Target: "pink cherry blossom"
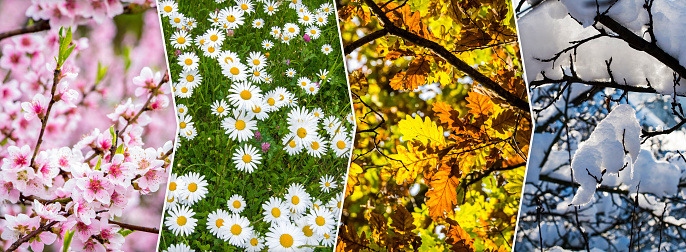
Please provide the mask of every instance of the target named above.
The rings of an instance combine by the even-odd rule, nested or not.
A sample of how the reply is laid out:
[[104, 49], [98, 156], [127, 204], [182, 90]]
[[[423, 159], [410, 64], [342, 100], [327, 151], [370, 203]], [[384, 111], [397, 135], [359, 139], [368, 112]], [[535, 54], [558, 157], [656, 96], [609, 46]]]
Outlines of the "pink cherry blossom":
[[112, 183], [106, 178], [104, 176], [103, 172], [99, 171], [92, 171], [87, 177], [81, 178], [76, 182], [76, 186], [82, 190], [83, 190], [83, 197], [88, 203], [92, 202], [96, 200], [104, 204], [109, 204], [112, 187]]
[[0, 67], [7, 69], [11, 69], [12, 71], [19, 72], [23, 71], [22, 69], [27, 67], [30, 63], [29, 57], [25, 53], [21, 51], [16, 49], [13, 45], [5, 45], [2, 50], [2, 57], [0, 57]]
[[149, 93], [153, 89], [158, 86], [158, 85], [162, 79], [161, 73], [157, 72], [153, 74], [152, 70], [148, 67], [144, 67], [141, 71], [139, 76], [133, 78], [133, 84], [137, 86], [135, 93], [136, 96], [140, 96], [144, 94]]
[[58, 213], [61, 211], [61, 204], [58, 202], [46, 205], [41, 204], [39, 201], [34, 199], [33, 207], [37, 215], [46, 220], [53, 221], [65, 221], [68, 219], [67, 218]]
[[114, 184], [125, 186], [129, 185], [134, 175], [132, 171], [134, 168], [134, 164], [124, 161], [124, 154], [115, 154], [112, 159], [111, 163], [107, 163], [102, 165], [102, 170], [107, 173], [106, 178], [110, 180]]

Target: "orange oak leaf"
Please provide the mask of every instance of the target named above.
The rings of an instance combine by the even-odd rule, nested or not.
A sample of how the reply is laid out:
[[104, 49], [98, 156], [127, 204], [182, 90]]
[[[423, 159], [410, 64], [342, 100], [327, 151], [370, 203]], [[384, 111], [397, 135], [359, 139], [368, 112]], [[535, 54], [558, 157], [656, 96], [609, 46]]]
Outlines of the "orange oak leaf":
[[457, 221], [450, 219], [445, 219], [450, 225], [447, 232], [446, 237], [446, 243], [452, 245], [451, 251], [462, 252], [470, 252], [475, 250], [472, 239], [466, 231], [460, 227]]
[[482, 116], [487, 117], [492, 111], [494, 105], [489, 97], [475, 92], [470, 91], [465, 99], [468, 103], [466, 106], [470, 108], [469, 113], [474, 115], [476, 117]]
[[430, 183], [431, 189], [426, 194], [427, 199], [426, 204], [429, 209], [429, 215], [435, 219], [440, 219], [444, 218], [444, 213], [452, 212], [457, 202], [457, 189], [460, 182], [460, 178], [455, 176], [451, 176], [451, 168], [446, 165], [444, 165], [438, 172], [434, 174]]

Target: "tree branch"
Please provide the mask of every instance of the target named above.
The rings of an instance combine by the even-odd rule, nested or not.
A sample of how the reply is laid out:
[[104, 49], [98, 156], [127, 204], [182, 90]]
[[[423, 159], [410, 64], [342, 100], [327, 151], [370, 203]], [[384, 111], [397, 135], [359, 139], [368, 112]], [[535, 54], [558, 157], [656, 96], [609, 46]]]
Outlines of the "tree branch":
[[32, 25], [13, 30], [8, 31], [6, 32], [0, 33], [0, 41], [6, 38], [7, 38], [18, 35], [37, 32], [42, 31], [48, 30], [50, 29], [50, 25], [48, 21], [49, 20], [40, 20]]
[[344, 47], [344, 52], [346, 56], [356, 49], [372, 41], [382, 37], [388, 34], [388, 30], [385, 28], [383, 28], [367, 35], [357, 40], [352, 42]]
[[377, 16], [385, 30], [390, 34], [404, 39], [416, 45], [429, 49], [459, 70], [463, 72], [485, 88], [494, 92], [498, 97], [514, 107], [516, 107], [528, 113], [530, 110], [529, 103], [525, 100], [509, 92], [494, 81], [458, 58], [453, 54], [442, 46], [437, 43], [419, 36], [413, 33], [394, 25], [385, 14], [373, 0], [364, 0], [366, 4], [370, 7], [373, 13]]

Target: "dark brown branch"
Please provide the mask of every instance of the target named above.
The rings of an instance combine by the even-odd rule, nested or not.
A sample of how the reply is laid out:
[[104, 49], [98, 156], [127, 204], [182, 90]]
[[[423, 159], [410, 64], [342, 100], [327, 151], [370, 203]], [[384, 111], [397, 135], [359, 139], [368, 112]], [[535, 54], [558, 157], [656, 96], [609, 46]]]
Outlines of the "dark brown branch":
[[607, 15], [602, 15], [597, 19], [602, 25], [608, 28], [617, 34], [634, 49], [645, 52], [649, 54], [676, 72], [681, 76], [686, 76], [686, 67], [682, 66], [677, 59], [665, 52], [655, 44], [648, 42], [631, 31]]
[[32, 238], [45, 231], [51, 230], [50, 229], [50, 228], [60, 222], [58, 221], [53, 221], [45, 225], [42, 225], [37, 229], [33, 231], [27, 235], [22, 237], [13, 243], [7, 250], [8, 251], [14, 251], [18, 249], [22, 244], [27, 242]]
[[40, 20], [32, 25], [13, 30], [8, 31], [6, 32], [0, 33], [0, 41], [6, 38], [10, 37], [24, 34], [31, 33], [48, 30], [50, 29], [50, 25], [48, 21], [49, 20]]
[[394, 25], [385, 14], [373, 0], [364, 0], [366, 4], [370, 7], [372, 11], [379, 19], [384, 29], [388, 30], [389, 34], [402, 38], [418, 46], [429, 49], [459, 70], [463, 72], [485, 88], [494, 92], [498, 97], [514, 107], [516, 107], [528, 113], [530, 110], [529, 103], [525, 100], [509, 92], [499, 84], [458, 58], [453, 54], [442, 46], [437, 43], [419, 36], [413, 33]]
[[159, 234], [159, 229], [157, 228], [153, 228], [140, 226], [124, 223], [112, 220], [108, 220], [108, 221], [110, 224], [114, 224], [126, 229], [137, 231], [140, 231], [150, 233]]
[[57, 67], [59, 68], [54, 70], [54, 75], [53, 84], [51, 90], [50, 100], [44, 116], [38, 115], [42, 123], [36, 146], [35, 147], [33, 155], [30, 161], [30, 167], [34, 168], [35, 159], [40, 149], [43, 140], [43, 136], [47, 125], [47, 122], [49, 118], [50, 112], [53, 106], [56, 101], [55, 96], [56, 88], [61, 78], [61, 69], [59, 69], [60, 66]]
[[382, 37], [388, 34], [387, 28], [383, 28], [367, 35], [357, 40], [352, 42], [344, 47], [344, 52], [346, 56], [356, 49], [372, 41]]

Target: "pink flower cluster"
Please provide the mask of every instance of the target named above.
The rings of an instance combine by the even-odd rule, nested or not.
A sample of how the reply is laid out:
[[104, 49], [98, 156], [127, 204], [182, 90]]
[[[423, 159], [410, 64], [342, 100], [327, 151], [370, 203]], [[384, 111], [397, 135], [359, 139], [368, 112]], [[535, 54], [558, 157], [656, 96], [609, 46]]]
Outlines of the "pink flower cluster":
[[49, 20], [51, 27], [56, 27], [65, 26], [63, 27], [73, 26], [93, 18], [98, 23], [102, 23], [104, 20], [109, 19], [124, 12], [124, 2], [128, 2], [142, 4], [155, 2], [151, 0], [136, 0], [130, 1], [108, 0], [31, 0], [32, 4], [26, 11], [26, 16], [36, 20]]

